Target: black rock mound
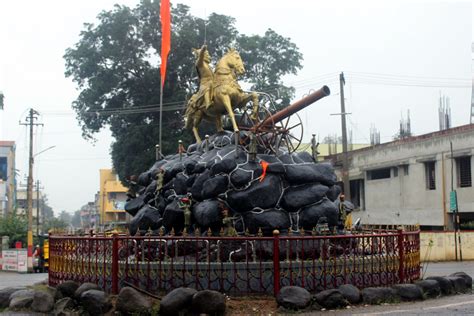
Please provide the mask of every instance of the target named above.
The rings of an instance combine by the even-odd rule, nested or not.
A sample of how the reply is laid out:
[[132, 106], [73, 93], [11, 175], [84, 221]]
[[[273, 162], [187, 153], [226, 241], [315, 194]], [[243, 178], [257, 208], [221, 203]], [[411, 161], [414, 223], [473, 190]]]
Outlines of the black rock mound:
[[274, 229], [299, 231], [300, 229], [313, 230], [321, 216], [326, 218], [330, 229], [337, 225], [337, 207], [334, 202], [340, 190], [336, 184], [336, 177], [332, 165], [328, 163], [315, 163], [311, 155], [305, 152], [289, 153], [282, 151], [278, 154], [258, 154], [255, 160], [251, 159], [243, 147], [233, 145], [233, 132], [222, 132], [210, 137], [209, 144], [190, 145], [186, 153], [170, 155], [158, 161], [148, 170], [137, 177], [137, 182], [132, 189], [133, 197], [126, 204], [125, 209], [133, 218], [130, 227], [130, 234], [143, 233], [149, 230], [156, 231], [163, 227], [166, 234], [172, 230], [177, 234], [181, 233], [187, 224], [188, 233], [198, 228], [202, 233], [210, 229], [215, 235], [223, 228], [234, 226], [239, 234], [247, 232], [254, 234], [261, 229], [264, 235], [271, 235]]

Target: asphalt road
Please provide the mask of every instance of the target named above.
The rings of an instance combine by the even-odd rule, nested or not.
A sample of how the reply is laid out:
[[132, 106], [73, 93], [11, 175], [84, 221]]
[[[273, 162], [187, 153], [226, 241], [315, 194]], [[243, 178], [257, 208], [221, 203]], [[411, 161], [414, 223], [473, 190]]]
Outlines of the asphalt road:
[[[374, 306], [359, 306], [344, 310], [317, 312], [309, 315], [343, 315], [364, 316], [387, 315], [455, 315], [474, 315], [474, 294], [462, 294], [416, 302], [409, 302], [394, 304], [389, 304]], [[474, 261], [466, 261], [462, 262], [451, 262], [429, 263], [424, 263], [422, 273], [425, 278], [429, 276], [445, 276], [455, 272], [463, 271], [474, 278]]]
[[13, 272], [8, 272], [0, 271], [0, 289], [7, 288], [5, 287], [22, 286], [33, 285], [34, 283], [39, 282], [44, 280], [48, 277], [48, 273], [41, 273], [25, 274]]
[[[474, 315], [474, 294], [464, 294], [439, 298], [441, 299], [432, 299], [419, 302], [411, 302], [395, 304], [390, 304], [374, 306], [359, 306], [344, 310], [316, 312], [298, 315], [346, 315], [363, 316], [386, 315], [426, 315], [430, 314], [435, 315]], [[423, 271], [424, 277], [431, 276], [444, 276], [455, 272], [462, 271], [474, 277], [474, 261], [467, 261], [463, 262], [428, 263], [423, 265]], [[37, 282], [44, 281], [47, 277], [47, 273], [33, 274], [21, 274], [10, 272], [0, 272], [0, 289], [11, 286], [22, 286], [31, 285]]]

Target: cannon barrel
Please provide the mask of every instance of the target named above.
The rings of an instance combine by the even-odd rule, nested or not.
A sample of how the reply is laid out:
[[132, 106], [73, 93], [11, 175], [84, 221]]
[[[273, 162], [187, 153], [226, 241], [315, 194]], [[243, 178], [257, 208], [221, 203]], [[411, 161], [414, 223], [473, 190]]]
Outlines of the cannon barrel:
[[299, 100], [287, 107], [281, 110], [266, 118], [259, 126], [260, 127], [271, 125], [275, 123], [279, 122], [285, 119], [306, 107], [319, 100], [329, 95], [330, 95], [330, 89], [325, 84], [325, 86], [303, 98]]

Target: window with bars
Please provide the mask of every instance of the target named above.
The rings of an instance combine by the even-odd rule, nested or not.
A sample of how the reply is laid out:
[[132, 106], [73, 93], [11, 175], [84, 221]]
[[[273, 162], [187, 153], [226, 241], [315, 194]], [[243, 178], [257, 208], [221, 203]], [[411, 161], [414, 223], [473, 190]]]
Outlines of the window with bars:
[[457, 183], [457, 187], [471, 187], [472, 185], [471, 163], [471, 157], [469, 156], [465, 156], [467, 157], [462, 157], [456, 158]]
[[435, 161], [429, 161], [424, 163], [425, 165], [425, 175], [426, 189], [429, 190], [435, 190], [436, 188], [435, 169]]

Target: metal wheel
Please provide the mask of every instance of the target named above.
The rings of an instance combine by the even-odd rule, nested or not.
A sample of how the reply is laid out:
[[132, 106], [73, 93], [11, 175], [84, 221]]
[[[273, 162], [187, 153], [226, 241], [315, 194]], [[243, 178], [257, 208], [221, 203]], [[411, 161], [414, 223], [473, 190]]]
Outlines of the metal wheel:
[[302, 141], [304, 132], [301, 117], [296, 113], [291, 116], [275, 124], [275, 135], [276, 133], [275, 142], [275, 149], [278, 151], [279, 148], [283, 147], [290, 153], [297, 151]]

